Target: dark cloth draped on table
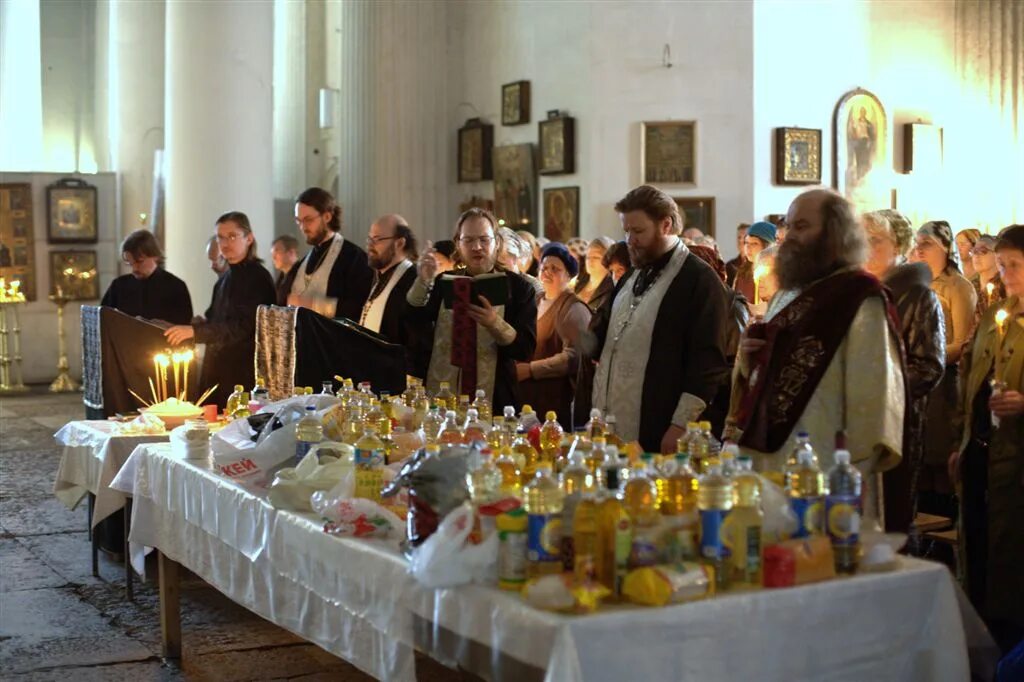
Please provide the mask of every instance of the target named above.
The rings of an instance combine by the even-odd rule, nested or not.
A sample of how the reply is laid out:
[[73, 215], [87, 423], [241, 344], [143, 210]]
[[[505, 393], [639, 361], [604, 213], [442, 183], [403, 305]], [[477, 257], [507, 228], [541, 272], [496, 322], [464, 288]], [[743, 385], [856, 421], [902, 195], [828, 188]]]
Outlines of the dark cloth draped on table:
[[258, 312], [256, 362], [258, 371], [266, 377], [267, 386], [273, 400], [289, 396], [294, 386], [311, 386], [318, 389], [323, 381], [332, 380], [335, 374], [350, 378], [356, 383], [369, 380], [376, 392], [387, 391], [396, 394], [404, 390], [406, 372], [404, 347], [389, 343], [380, 336], [347, 320], [332, 320], [305, 308], [261, 306]]
[[[148, 380], [154, 376], [153, 355], [167, 348], [162, 327], [107, 307], [83, 306], [83, 389], [88, 418], [102, 419], [116, 414], [133, 412], [139, 409], [140, 403], [129, 393], [130, 389], [148, 400], [152, 400]], [[194, 379], [197, 373], [191, 373], [190, 384], [195, 387]]]
[[111, 283], [102, 300], [100, 305], [113, 308], [129, 315], [155, 320], [161, 320], [174, 324], [190, 324], [193, 312], [188, 288], [183, 281], [160, 267], [145, 279], [138, 279], [129, 274], [118, 277]]
[[[337, 299], [335, 317], [345, 317], [352, 320], [358, 320], [364, 303], [370, 291], [374, 274], [368, 264], [366, 252], [349, 239], [345, 239], [340, 252], [332, 267], [327, 284], [326, 297]], [[310, 251], [290, 269], [278, 291], [277, 305], [285, 305], [293, 284], [300, 271], [307, 272], [307, 260], [315, 264], [314, 251]]]
[[259, 305], [272, 304], [275, 299], [274, 283], [270, 273], [257, 261], [246, 261], [231, 266], [215, 283], [208, 320], [194, 325], [196, 342], [206, 344], [206, 353], [203, 365], [200, 384], [204, 390], [217, 383], [218, 387], [211, 395], [207, 402], [216, 404], [223, 408], [235, 384], [242, 384], [247, 390], [254, 385], [256, 312]]

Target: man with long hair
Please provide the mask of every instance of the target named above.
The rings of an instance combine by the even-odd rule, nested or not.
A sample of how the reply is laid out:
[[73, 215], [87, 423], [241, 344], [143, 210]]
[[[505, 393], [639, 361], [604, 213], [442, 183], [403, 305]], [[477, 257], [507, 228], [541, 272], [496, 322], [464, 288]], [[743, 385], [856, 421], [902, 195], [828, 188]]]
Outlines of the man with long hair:
[[873, 474], [894, 468], [902, 456], [906, 392], [898, 319], [890, 296], [878, 279], [863, 270], [867, 249], [865, 236], [848, 201], [830, 190], [816, 189], [801, 194], [790, 206], [787, 223], [791, 229], [776, 255], [775, 269], [780, 289], [771, 302], [763, 323], [751, 324], [740, 347], [733, 401], [738, 405], [735, 437], [762, 470], [781, 470], [799, 432], [807, 432], [824, 471], [832, 468], [837, 432], [846, 431], [846, 448], [851, 452], [853, 464], [863, 471], [867, 495], [863, 512], [868, 525], [878, 521], [877, 492]]
[[131, 268], [131, 273], [115, 278], [102, 298], [101, 305], [114, 308], [129, 315], [164, 321], [173, 324], [186, 324], [192, 319], [192, 306], [187, 284], [164, 269], [164, 256], [153, 233], [144, 229], [134, 231], [125, 238], [121, 246], [122, 261]]

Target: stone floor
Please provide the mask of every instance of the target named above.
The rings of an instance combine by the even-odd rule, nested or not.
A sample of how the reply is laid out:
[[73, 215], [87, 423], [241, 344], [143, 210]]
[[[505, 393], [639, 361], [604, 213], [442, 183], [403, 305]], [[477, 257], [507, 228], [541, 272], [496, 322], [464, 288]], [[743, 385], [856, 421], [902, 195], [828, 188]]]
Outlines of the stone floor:
[[[64, 422], [84, 417], [80, 394], [54, 396], [42, 392], [0, 401], [0, 679], [18, 681], [72, 679], [83, 682], [98, 680], [371, 680], [349, 664], [243, 609], [198, 579], [186, 580], [181, 594], [185, 658], [183, 667], [164, 663], [160, 657], [158, 599], [154, 583], [136, 583], [136, 601], [125, 601], [123, 567], [100, 553], [100, 579], [92, 576], [85, 504], [72, 511], [65, 508], [51, 492], [61, 453], [51, 436]], [[461, 680], [465, 677], [423, 657], [417, 657], [417, 678], [423, 681]]]

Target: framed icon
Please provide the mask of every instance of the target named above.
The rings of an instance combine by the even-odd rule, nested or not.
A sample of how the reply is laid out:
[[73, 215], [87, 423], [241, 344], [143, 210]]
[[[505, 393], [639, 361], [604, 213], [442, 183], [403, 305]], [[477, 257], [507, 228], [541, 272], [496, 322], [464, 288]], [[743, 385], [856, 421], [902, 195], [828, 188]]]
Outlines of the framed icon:
[[530, 81], [522, 80], [502, 85], [502, 125], [509, 126], [524, 124], [530, 122]]
[[464, 126], [458, 130], [458, 148], [457, 171], [458, 182], [475, 182], [493, 179], [492, 167], [493, 125], [482, 123], [479, 118], [468, 119]]
[[549, 119], [539, 123], [540, 153], [539, 174], [570, 174], [574, 172], [575, 151], [574, 118], [562, 115], [557, 111], [549, 112]]
[[641, 146], [643, 177], [644, 183], [663, 185], [696, 185], [696, 121], [665, 121], [663, 122], [645, 122], [641, 124], [642, 135]]
[[676, 197], [675, 201], [683, 218], [684, 230], [688, 228], [699, 228], [703, 234], [714, 238], [716, 237], [715, 226], [715, 199], [711, 197]]
[[100, 299], [99, 285], [97, 269], [97, 251], [50, 251], [50, 290], [51, 296], [57, 294], [59, 286], [61, 292], [70, 300], [88, 301]]
[[28, 301], [36, 301], [36, 288], [34, 252], [34, 233], [32, 195], [32, 189], [30, 183], [2, 183], [0, 187], [0, 276], [7, 286], [19, 281], [19, 289]]
[[47, 187], [47, 235], [49, 243], [96, 243], [98, 238], [97, 219], [97, 188], [82, 180], [74, 178], [64, 178]]
[[776, 128], [776, 141], [775, 178], [777, 184], [792, 185], [817, 184], [821, 183], [821, 149], [822, 131], [818, 129], [790, 128]]
[[544, 225], [544, 235], [547, 239], [565, 244], [571, 239], [579, 236], [579, 213], [580, 187], [561, 187], [543, 189]]

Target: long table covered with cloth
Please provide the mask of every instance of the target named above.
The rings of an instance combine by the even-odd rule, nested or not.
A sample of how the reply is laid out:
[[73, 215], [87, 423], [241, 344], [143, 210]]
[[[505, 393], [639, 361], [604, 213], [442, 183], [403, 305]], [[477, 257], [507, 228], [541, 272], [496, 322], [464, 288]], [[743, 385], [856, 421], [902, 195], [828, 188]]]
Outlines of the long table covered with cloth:
[[166, 444], [139, 445], [111, 485], [135, 497], [130, 537], [136, 562], [143, 547], [158, 548], [165, 655], [181, 655], [176, 574], [180, 563], [248, 609], [337, 655], [378, 679], [415, 680], [414, 649], [492, 680], [703, 680], [726, 679], [790, 680], [967, 680], [971, 670], [992, 670], [991, 639], [943, 565], [901, 557], [901, 568], [889, 573], [862, 575], [803, 587], [742, 593], [657, 609], [619, 606], [581, 617], [535, 610], [514, 594], [477, 585], [438, 590], [422, 588], [407, 572], [407, 562], [391, 542], [338, 538], [323, 532], [320, 518], [273, 508], [262, 491], [247, 489], [213, 471], [208, 463], [179, 459]]

